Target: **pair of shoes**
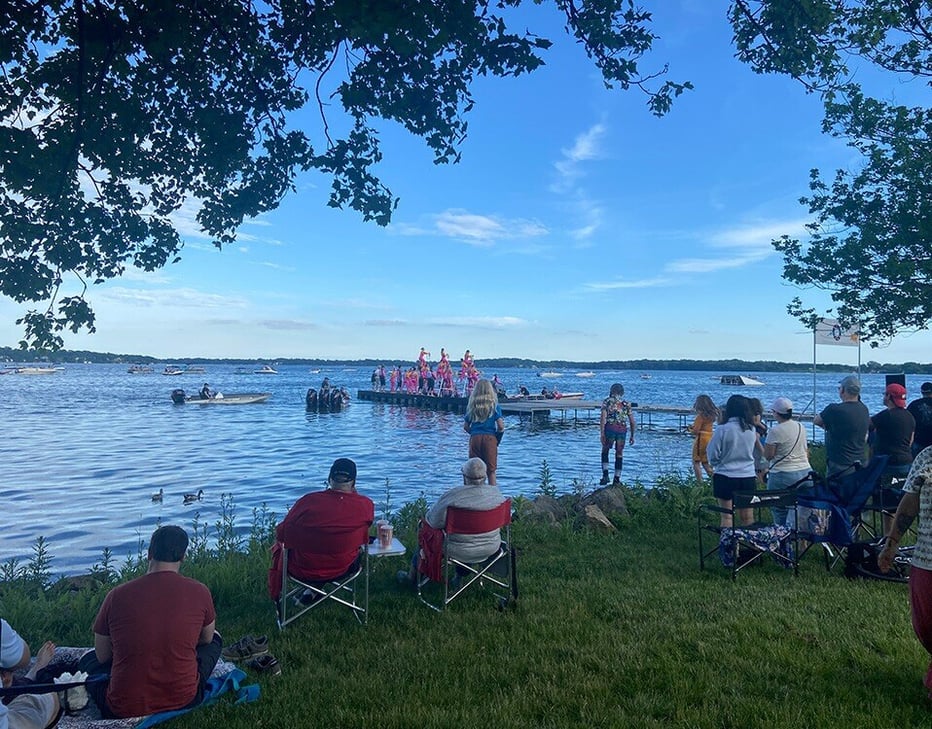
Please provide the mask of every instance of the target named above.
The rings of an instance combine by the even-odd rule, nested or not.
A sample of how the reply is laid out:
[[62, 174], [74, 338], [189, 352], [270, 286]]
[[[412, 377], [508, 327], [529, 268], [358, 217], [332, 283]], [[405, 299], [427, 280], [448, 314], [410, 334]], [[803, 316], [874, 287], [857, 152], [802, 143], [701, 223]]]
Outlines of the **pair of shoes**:
[[239, 640], [223, 649], [221, 655], [225, 660], [232, 661], [243, 660], [267, 654], [269, 649], [268, 642], [268, 638], [264, 635], [256, 637], [252, 635], [247, 635]]
[[607, 474], [603, 475], [598, 484], [602, 486], [610, 484], [609, 483], [609, 478]]
[[261, 674], [265, 674], [273, 676], [280, 675], [282, 671], [279, 661], [275, 657], [267, 653], [262, 655], [254, 657], [247, 661], [245, 665], [249, 668], [254, 670]]
[[615, 476], [612, 482], [612, 486], [621, 486], [622, 484], [621, 480], [619, 476]]

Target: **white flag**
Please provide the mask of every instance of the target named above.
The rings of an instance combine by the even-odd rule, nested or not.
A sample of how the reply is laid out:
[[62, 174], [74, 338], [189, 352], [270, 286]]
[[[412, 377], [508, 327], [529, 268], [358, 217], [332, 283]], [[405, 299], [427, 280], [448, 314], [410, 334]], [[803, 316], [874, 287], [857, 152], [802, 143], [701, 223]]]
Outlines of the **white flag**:
[[859, 332], [854, 328], [843, 328], [836, 319], [823, 319], [816, 324], [815, 333], [815, 340], [816, 344], [843, 346], [859, 346]]

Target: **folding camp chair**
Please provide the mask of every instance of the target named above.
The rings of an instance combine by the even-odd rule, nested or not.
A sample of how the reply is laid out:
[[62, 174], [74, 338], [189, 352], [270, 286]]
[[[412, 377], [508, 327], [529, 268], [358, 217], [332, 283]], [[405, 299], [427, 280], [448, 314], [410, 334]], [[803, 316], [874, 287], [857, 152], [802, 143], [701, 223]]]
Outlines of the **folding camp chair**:
[[[278, 627], [282, 630], [288, 625], [309, 611], [321, 605], [333, 601], [350, 609], [361, 624], [367, 623], [368, 607], [368, 525], [349, 530], [343, 529], [338, 531], [325, 529], [303, 530], [294, 529], [282, 543], [282, 580], [280, 596], [276, 602]], [[329, 580], [317, 581], [297, 577], [289, 572], [289, 557], [295, 552], [300, 552], [304, 562], [313, 564], [315, 555], [324, 556], [345, 552], [358, 548], [358, 555], [346, 572]], [[289, 608], [295, 612], [289, 616]]]
[[[752, 564], [759, 563], [764, 555], [771, 555], [778, 564], [797, 573], [797, 563], [796, 556], [799, 552], [795, 525], [797, 495], [795, 489], [774, 490], [736, 491], [733, 496], [731, 509], [706, 503], [698, 508], [699, 553], [700, 569], [704, 569], [706, 560], [717, 552], [723, 564], [730, 569], [732, 579], [736, 579], [737, 573]], [[791, 526], [777, 525], [763, 521], [762, 511], [766, 508], [780, 508], [788, 510]], [[751, 509], [755, 517], [750, 525], [737, 525], [738, 513]], [[721, 514], [731, 515], [732, 526], [724, 527], [719, 524]], [[709, 547], [707, 536], [704, 544], [703, 534], [715, 534], [714, 546]]]
[[[511, 500], [507, 499], [494, 509], [482, 511], [451, 507], [447, 508], [446, 523], [443, 529], [443, 546], [441, 568], [440, 598], [434, 603], [425, 596], [427, 584], [431, 581], [427, 576], [419, 575], [417, 582], [417, 593], [422, 602], [437, 611], [442, 611], [447, 605], [473, 585], [489, 589], [498, 600], [499, 610], [516, 603], [518, 595], [515, 556], [510, 534], [511, 514]], [[496, 530], [504, 530], [503, 538], [497, 550], [480, 563], [468, 563], [450, 556], [449, 539], [451, 535], [473, 535], [487, 533]]]
[[[808, 543], [803, 553], [816, 544], [822, 545], [826, 568], [830, 569], [840, 560], [844, 558], [846, 548], [857, 541], [863, 524], [862, 516], [886, 466], [888, 455], [875, 456], [864, 468], [857, 464], [823, 480], [812, 473], [812, 485], [799, 487], [798, 506], [808, 512], [808, 518], [799, 522], [799, 539]], [[819, 513], [827, 515], [827, 519], [815, 517]]]

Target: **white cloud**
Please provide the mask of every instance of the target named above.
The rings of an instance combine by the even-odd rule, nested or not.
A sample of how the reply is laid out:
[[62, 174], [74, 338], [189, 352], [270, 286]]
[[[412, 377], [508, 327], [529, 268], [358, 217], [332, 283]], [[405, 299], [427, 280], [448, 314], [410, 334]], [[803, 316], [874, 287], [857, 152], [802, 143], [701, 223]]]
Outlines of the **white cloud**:
[[607, 126], [599, 122], [577, 136], [571, 148], [561, 150], [562, 157], [553, 164], [558, 174], [558, 179], [552, 189], [555, 192], [565, 192], [570, 189], [577, 178], [581, 176], [580, 163], [599, 158], [601, 154], [601, 141], [607, 131]]
[[100, 291], [94, 298], [102, 302], [108, 302], [124, 305], [130, 305], [173, 308], [172, 307], [211, 309], [216, 308], [246, 308], [249, 303], [246, 299], [202, 292], [189, 288], [163, 289], [134, 289], [122, 287], [111, 287]]
[[399, 224], [392, 227], [401, 235], [413, 236], [437, 234], [476, 246], [487, 247], [491, 246], [497, 241], [526, 239], [547, 235], [549, 231], [546, 226], [538, 221], [520, 218], [511, 219], [493, 215], [482, 215], [458, 209], [450, 209], [433, 216], [427, 224]]
[[654, 278], [631, 280], [618, 280], [606, 282], [593, 282], [584, 284], [584, 288], [589, 291], [606, 291], [624, 289], [637, 289], [663, 287], [671, 285], [673, 282], [670, 278], [664, 277], [654, 277]]
[[428, 320], [428, 324], [440, 326], [460, 327], [495, 328], [499, 329], [523, 326], [529, 324], [526, 320], [516, 317], [502, 316], [504, 317], [448, 317]]

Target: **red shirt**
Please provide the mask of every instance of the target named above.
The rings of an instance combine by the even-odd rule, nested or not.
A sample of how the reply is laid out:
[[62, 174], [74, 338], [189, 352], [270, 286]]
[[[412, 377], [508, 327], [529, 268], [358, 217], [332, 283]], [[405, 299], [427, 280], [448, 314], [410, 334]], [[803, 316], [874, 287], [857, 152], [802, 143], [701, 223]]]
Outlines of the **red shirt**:
[[[287, 535], [292, 530], [315, 530], [326, 528], [336, 531], [351, 531], [358, 528], [368, 528], [374, 520], [374, 503], [367, 497], [357, 493], [328, 490], [306, 494], [296, 502], [276, 530], [276, 537], [287, 545]], [[295, 549], [289, 555], [289, 572], [300, 579], [311, 581], [323, 581], [338, 577], [344, 573], [357, 557], [359, 544], [346, 551], [325, 555], [315, 554], [312, 561]]]
[[117, 717], [133, 717], [182, 708], [194, 699], [198, 684], [196, 649], [203, 628], [215, 621], [215, 611], [209, 589], [201, 583], [171, 571], [161, 571], [147, 574], [115, 588], [107, 595], [99, 611], [93, 627], [94, 633], [111, 637], [113, 657], [110, 681], [106, 697], [108, 706]]

